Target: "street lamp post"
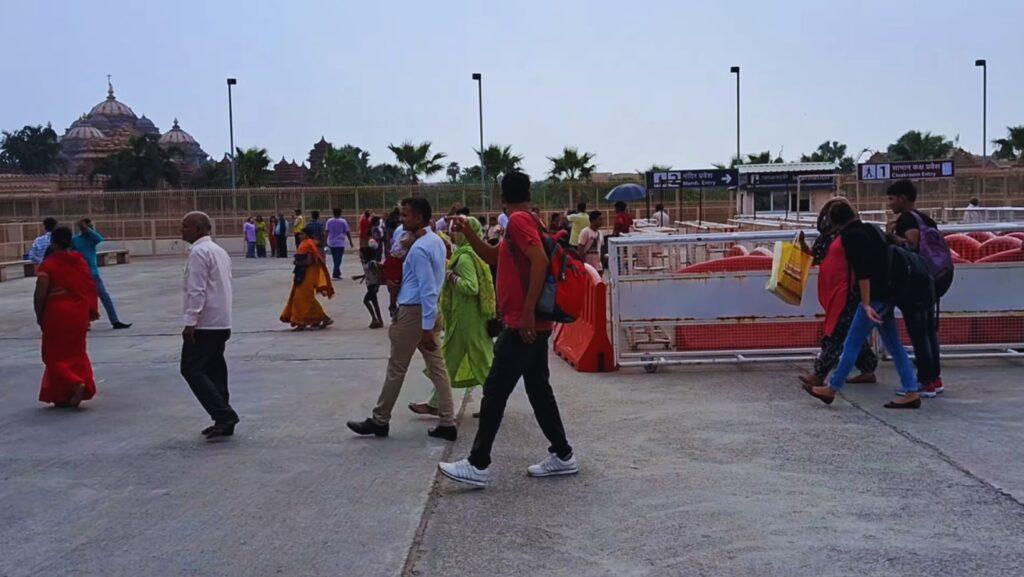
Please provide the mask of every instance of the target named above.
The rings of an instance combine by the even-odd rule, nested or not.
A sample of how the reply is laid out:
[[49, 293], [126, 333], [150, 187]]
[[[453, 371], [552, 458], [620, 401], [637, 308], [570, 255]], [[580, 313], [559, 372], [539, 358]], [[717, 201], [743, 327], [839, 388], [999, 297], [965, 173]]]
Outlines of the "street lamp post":
[[740, 135], [740, 66], [731, 66], [730, 72], [736, 74], [736, 162], [739, 163], [741, 158]]
[[981, 67], [983, 72], [983, 120], [982, 124], [983, 142], [982, 154], [983, 158], [987, 156], [987, 61], [984, 59], [978, 59], [974, 62], [976, 67]]
[[229, 109], [229, 128], [230, 146], [231, 168], [231, 183], [233, 192], [236, 188], [236, 170], [235, 147], [233, 137], [233, 121], [232, 98], [232, 86], [237, 84], [237, 79], [233, 78], [227, 78], [228, 97]]
[[483, 116], [482, 111], [482, 73], [473, 73], [471, 78], [478, 82], [478, 100], [479, 122], [479, 156], [482, 191], [482, 201], [486, 206], [486, 195], [487, 191], [486, 182], [486, 170], [484, 162]]

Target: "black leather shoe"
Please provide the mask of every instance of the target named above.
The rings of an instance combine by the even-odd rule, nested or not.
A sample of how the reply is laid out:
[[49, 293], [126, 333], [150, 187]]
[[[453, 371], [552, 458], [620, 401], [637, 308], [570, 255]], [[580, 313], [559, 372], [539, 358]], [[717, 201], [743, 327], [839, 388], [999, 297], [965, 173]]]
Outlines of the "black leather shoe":
[[919, 409], [921, 406], [921, 401], [920, 397], [912, 401], [906, 402], [901, 403], [893, 401], [889, 402], [884, 405], [884, 408], [893, 409]]
[[123, 323], [120, 322], [112, 324], [112, 328], [116, 330], [117, 329], [127, 329], [131, 327], [133, 323]]
[[236, 423], [225, 423], [221, 424], [216, 424], [204, 430], [204, 435], [208, 440], [223, 437], [228, 437], [233, 435], [235, 426]]
[[379, 437], [387, 437], [389, 434], [389, 424], [380, 425], [369, 418], [363, 421], [351, 421], [347, 422], [347, 427], [358, 435], [373, 435]]
[[439, 438], [453, 442], [457, 440], [457, 427], [453, 426], [442, 426], [438, 426], [428, 430], [428, 435], [432, 437]]

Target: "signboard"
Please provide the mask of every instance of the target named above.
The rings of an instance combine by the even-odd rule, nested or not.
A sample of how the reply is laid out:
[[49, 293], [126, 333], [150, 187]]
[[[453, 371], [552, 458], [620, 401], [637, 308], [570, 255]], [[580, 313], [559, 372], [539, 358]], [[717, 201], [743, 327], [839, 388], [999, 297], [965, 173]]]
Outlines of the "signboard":
[[950, 160], [942, 160], [938, 161], [908, 161], [881, 163], [866, 163], [858, 165], [858, 179], [862, 181], [872, 181], [910, 179], [921, 179], [950, 178], [954, 176], [954, 162]]
[[830, 172], [823, 173], [774, 172], [767, 173], [746, 173], [746, 188], [760, 190], [796, 190], [799, 182], [799, 187], [803, 190], [830, 190], [835, 188], [835, 174]]
[[704, 170], [681, 170], [650, 172], [646, 173], [647, 189], [709, 188], [736, 186], [738, 180], [738, 171], [734, 169], [708, 169]]

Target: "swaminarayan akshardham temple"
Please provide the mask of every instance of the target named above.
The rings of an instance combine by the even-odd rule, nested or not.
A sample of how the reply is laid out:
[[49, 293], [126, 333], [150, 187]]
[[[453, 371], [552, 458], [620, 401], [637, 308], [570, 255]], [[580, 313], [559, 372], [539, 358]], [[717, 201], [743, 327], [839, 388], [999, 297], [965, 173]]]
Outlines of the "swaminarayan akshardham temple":
[[144, 115], [140, 117], [127, 105], [116, 99], [113, 87], [108, 78], [107, 98], [91, 108], [89, 112], [73, 122], [60, 139], [62, 153], [67, 163], [67, 169], [70, 174], [88, 175], [107, 157], [127, 147], [131, 138], [146, 135], [158, 136], [160, 146], [166, 149], [177, 148], [181, 154], [175, 160], [183, 174], [188, 174], [208, 160], [208, 156], [195, 139], [180, 127], [176, 118], [170, 130], [162, 134], [153, 122]]

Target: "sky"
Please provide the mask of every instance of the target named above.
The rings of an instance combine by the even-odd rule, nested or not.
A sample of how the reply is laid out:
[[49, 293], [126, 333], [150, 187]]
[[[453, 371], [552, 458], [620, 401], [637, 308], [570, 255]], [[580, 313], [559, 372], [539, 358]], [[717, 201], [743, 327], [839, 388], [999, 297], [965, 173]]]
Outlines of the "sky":
[[909, 129], [927, 130], [947, 136], [973, 152], [981, 150], [982, 74], [974, 59], [988, 60], [988, 138], [1003, 137], [1007, 126], [1024, 124], [1024, 2], [1017, 0], [864, 1], [852, 3], [813, 1], [514, 1], [228, 1], [0, 0], [0, 28], [6, 53], [0, 61], [0, 130], [50, 122], [59, 133], [106, 95], [106, 75], [111, 73], [117, 98], [167, 131], [176, 117], [214, 159], [229, 150], [226, 77], [234, 77], [234, 134], [237, 147], [267, 147], [271, 158], [303, 161], [321, 135], [336, 145], [353, 144], [371, 152], [371, 162], [394, 162], [387, 144], [425, 140], [463, 166], [475, 165], [479, 138], [477, 87], [470, 74], [483, 73], [484, 142], [513, 146], [530, 174], [542, 177], [565, 145], [596, 154], [598, 172], [631, 172], [656, 164], [696, 169], [727, 161], [736, 149], [736, 87], [729, 66], [741, 66], [741, 134], [743, 154], [768, 150], [794, 161], [826, 140], [840, 140], [855, 157], [863, 148], [883, 149]]

